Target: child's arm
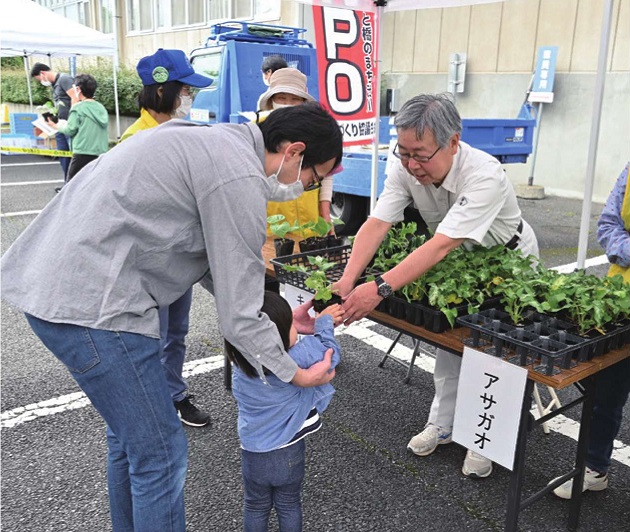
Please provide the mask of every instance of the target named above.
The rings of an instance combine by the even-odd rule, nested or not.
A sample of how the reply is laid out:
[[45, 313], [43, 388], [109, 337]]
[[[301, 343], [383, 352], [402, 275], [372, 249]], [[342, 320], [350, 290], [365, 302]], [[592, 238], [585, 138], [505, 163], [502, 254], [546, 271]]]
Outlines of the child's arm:
[[315, 332], [314, 336], [328, 349], [333, 349], [332, 362], [331, 368], [333, 368], [340, 362], [340, 348], [334, 336], [334, 323], [332, 313], [321, 312], [315, 322]]

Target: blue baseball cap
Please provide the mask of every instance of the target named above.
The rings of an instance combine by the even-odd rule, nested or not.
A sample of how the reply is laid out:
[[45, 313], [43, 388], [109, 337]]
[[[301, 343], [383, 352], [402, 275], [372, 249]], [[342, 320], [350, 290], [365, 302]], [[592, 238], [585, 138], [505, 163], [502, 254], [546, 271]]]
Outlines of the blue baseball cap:
[[206, 87], [212, 84], [212, 78], [197, 74], [183, 51], [175, 49], [160, 49], [152, 55], [144, 57], [139, 61], [136, 68], [144, 86], [164, 83], [170, 81], [178, 81], [184, 84], [194, 87]]

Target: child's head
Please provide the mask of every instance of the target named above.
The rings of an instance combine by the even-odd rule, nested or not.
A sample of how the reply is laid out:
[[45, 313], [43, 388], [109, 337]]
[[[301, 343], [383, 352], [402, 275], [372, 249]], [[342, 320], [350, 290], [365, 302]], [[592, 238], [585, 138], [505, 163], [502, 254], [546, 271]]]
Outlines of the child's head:
[[[86, 74], [78, 74], [74, 79], [74, 84], [75, 88], [78, 88], [81, 93], [86, 98], [93, 98], [96, 90], [97, 84], [96, 80], [92, 75]], [[78, 93], [77, 96], [78, 99]]]
[[[293, 324], [293, 315], [292, 310], [289, 304], [280, 294], [270, 291], [265, 291], [263, 305], [261, 311], [265, 313], [276, 326], [280, 335], [285, 350], [287, 350], [297, 342], [297, 332]], [[235, 364], [247, 375], [251, 377], [256, 377], [256, 372], [253, 367], [245, 358], [232, 344], [225, 340], [225, 347], [227, 355], [231, 362]]]

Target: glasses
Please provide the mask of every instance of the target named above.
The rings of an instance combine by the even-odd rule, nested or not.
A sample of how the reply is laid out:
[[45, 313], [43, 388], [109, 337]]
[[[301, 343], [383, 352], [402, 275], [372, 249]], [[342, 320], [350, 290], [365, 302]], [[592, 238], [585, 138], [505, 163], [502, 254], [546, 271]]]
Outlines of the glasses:
[[311, 168], [313, 173], [313, 181], [309, 186], [304, 189], [306, 193], [307, 192], [314, 190], [320, 189], [323, 178], [317, 173], [314, 164]]
[[399, 152], [399, 146], [397, 142], [393, 152], [393, 155], [399, 159], [404, 163], [408, 163], [411, 158], [418, 163], [427, 163], [440, 151], [441, 147], [439, 147], [434, 151], [432, 155], [428, 156], [424, 156], [408, 154], [404, 154]]

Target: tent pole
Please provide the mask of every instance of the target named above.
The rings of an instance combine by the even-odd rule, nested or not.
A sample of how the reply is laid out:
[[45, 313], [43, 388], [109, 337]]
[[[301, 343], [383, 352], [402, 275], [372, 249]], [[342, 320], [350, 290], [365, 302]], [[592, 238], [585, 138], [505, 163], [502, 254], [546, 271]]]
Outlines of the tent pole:
[[372, 152], [371, 185], [369, 213], [373, 211], [375, 207], [378, 193], [379, 132], [380, 124], [380, 81], [381, 77], [380, 66], [380, 33], [381, 17], [384, 7], [384, 3], [380, 1], [375, 2], [377, 7], [375, 12], [374, 27], [375, 48], [374, 53], [375, 63], [377, 75], [373, 77], [374, 81], [373, 88], [375, 112], [375, 121], [372, 145]]
[[31, 112], [33, 109], [33, 103], [32, 90], [30, 72], [30, 67], [28, 59], [28, 56], [25, 51], [23, 59], [25, 70], [27, 85], [28, 90], [29, 102], [31, 108]]
[[116, 141], [119, 142], [121, 135], [120, 120], [119, 103], [117, 85], [117, 71], [119, 63], [118, 46], [119, 48], [118, 29], [117, 0], [112, 1], [112, 27], [114, 35], [114, 43], [115, 47], [113, 59], [113, 83], [115, 104], [116, 124]]
[[589, 235], [593, 188], [595, 168], [603, 98], [610, 32], [612, 17], [612, 0], [606, 0], [603, 16], [597, 74], [595, 87], [594, 102], [588, 154], [586, 177], [578, 246], [577, 267], [578, 271], [584, 269]]
[[116, 136], [117, 134], [116, 141], [118, 142], [121, 136], [119, 104], [117, 88], [117, 69], [114, 63], [113, 72], [113, 84], [115, 104], [116, 126]]

